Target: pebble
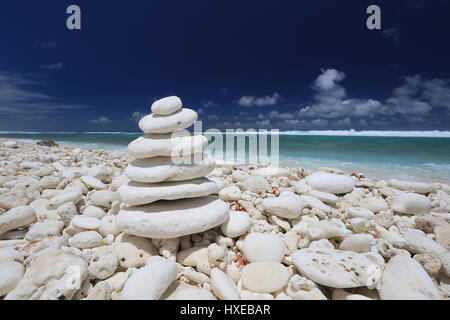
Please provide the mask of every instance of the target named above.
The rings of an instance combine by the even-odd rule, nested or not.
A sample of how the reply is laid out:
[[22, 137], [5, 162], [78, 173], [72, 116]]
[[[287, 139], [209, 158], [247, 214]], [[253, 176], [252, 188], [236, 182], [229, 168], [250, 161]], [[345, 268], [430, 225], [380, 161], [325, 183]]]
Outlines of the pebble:
[[240, 199], [241, 197], [241, 191], [238, 187], [234, 186], [229, 186], [231, 187], [226, 187], [220, 190], [218, 194], [220, 199], [226, 201], [235, 201]]
[[154, 114], [161, 115], [170, 115], [181, 109], [182, 105], [182, 102], [180, 98], [176, 96], [170, 96], [158, 100], [154, 102], [151, 106], [151, 110]]
[[239, 300], [240, 298], [236, 285], [224, 272], [217, 268], [213, 268], [210, 273], [211, 283], [211, 287], [215, 295], [221, 300]]
[[365, 208], [357, 207], [351, 207], [347, 209], [347, 213], [353, 218], [369, 218], [374, 216], [374, 215], [373, 211], [370, 210]]
[[126, 176], [132, 180], [138, 182], [154, 183], [166, 181], [184, 181], [199, 178], [205, 176], [214, 169], [215, 165], [213, 158], [203, 153], [201, 161], [194, 163], [191, 156], [177, 158], [165, 157], [158, 157], [143, 159], [137, 159], [131, 162], [127, 167], [125, 171]]
[[251, 219], [248, 213], [243, 211], [229, 211], [229, 218], [226, 222], [221, 225], [221, 229], [225, 236], [231, 238], [235, 238], [247, 233], [251, 226]]
[[331, 173], [321, 172], [316, 172], [306, 177], [306, 183], [316, 190], [325, 192], [333, 194], [344, 194], [352, 191], [354, 186], [354, 182], [352, 178], [344, 175]]
[[284, 267], [281, 263], [273, 262], [254, 262], [247, 265], [242, 269], [241, 278], [242, 283], [245, 288], [251, 291], [259, 293], [272, 293], [281, 290], [288, 284], [289, 274], [288, 268]]
[[319, 248], [313, 249], [309, 248], [297, 250], [293, 255], [292, 259], [295, 265], [301, 274], [322, 285], [334, 288], [351, 288], [374, 285], [380, 280], [381, 274], [380, 270], [382, 269], [384, 263], [384, 259], [376, 253], [371, 253], [363, 254], [350, 251], [345, 251], [327, 248]]
[[186, 130], [180, 130], [172, 133], [154, 134], [145, 134], [133, 141], [128, 146], [128, 150], [129, 154], [138, 159], [149, 158], [160, 156], [172, 156], [181, 157], [200, 152], [208, 146], [208, 139], [202, 135], [192, 135]]
[[116, 252], [112, 246], [104, 246], [96, 249], [93, 254], [89, 262], [88, 271], [90, 275], [96, 278], [101, 280], [105, 279], [114, 274], [119, 264], [118, 256]]
[[200, 178], [187, 181], [163, 182], [150, 184], [131, 181], [119, 188], [118, 193], [122, 201], [129, 205], [138, 205], [149, 204], [159, 200], [172, 200], [192, 198], [207, 196], [217, 192], [218, 188], [216, 183], [206, 178]]
[[369, 197], [363, 199], [359, 201], [359, 205], [360, 207], [377, 213], [388, 209], [388, 205], [384, 199], [380, 198], [373, 197]]
[[176, 260], [181, 264], [185, 266], [191, 266], [195, 267], [200, 263], [204, 261], [208, 261], [208, 247], [206, 246], [195, 246], [187, 249], [181, 250], [177, 253]]
[[404, 191], [410, 191], [421, 194], [427, 194], [433, 191], [433, 187], [431, 185], [424, 183], [408, 181], [406, 181], [395, 179], [391, 179], [389, 180], [388, 181], [388, 185], [393, 188]]
[[141, 268], [134, 272], [124, 285], [121, 296], [121, 300], [157, 300], [162, 296], [169, 286], [176, 278], [178, 271], [177, 265], [172, 260], [166, 260], [162, 261], [156, 262]]
[[198, 117], [197, 113], [191, 109], [183, 108], [170, 115], [164, 116], [155, 114], [151, 114], [144, 117], [140, 120], [138, 124], [140, 129], [145, 133], [169, 133], [178, 130], [187, 128], [194, 124]]
[[417, 261], [405, 255], [396, 255], [387, 263], [382, 274], [381, 282], [379, 292], [381, 300], [438, 300], [442, 298], [439, 291], [428, 274]]
[[374, 241], [374, 237], [372, 235], [368, 234], [353, 234], [348, 236], [340, 243], [339, 250], [358, 252], [357, 253], [369, 252], [371, 251], [371, 247]]
[[78, 233], [70, 238], [69, 237], [69, 242], [70, 246], [81, 249], [86, 249], [100, 246], [103, 242], [103, 239], [99, 233], [95, 231], [84, 231], [86, 232], [82, 232]]
[[193, 287], [191, 288], [186, 288], [179, 291], [171, 297], [171, 300], [217, 300], [213, 294], [209, 291], [201, 288]]
[[95, 206], [88, 206], [83, 209], [82, 215], [87, 217], [91, 217], [99, 219], [102, 219], [105, 215], [106, 214], [104, 210], [102, 208]]
[[107, 189], [107, 186], [102, 182], [98, 179], [93, 177], [87, 176], [82, 176], [80, 179], [85, 185], [93, 189], [98, 190], [103, 190]]
[[93, 205], [102, 207], [107, 208], [111, 208], [112, 204], [120, 199], [119, 195], [115, 192], [108, 190], [101, 190], [99, 191], [94, 191], [90, 196], [90, 204]]
[[83, 229], [90, 230], [95, 230], [99, 229], [100, 225], [100, 220], [96, 218], [83, 216], [78, 215], [73, 218], [71, 222], [72, 226]]
[[267, 198], [263, 199], [261, 204], [263, 209], [268, 212], [275, 215], [283, 218], [292, 219], [297, 218], [301, 214], [303, 209], [305, 205], [301, 198], [296, 195], [286, 195], [278, 197], [272, 198]]
[[116, 219], [116, 224], [119, 230], [131, 234], [150, 238], [167, 239], [174, 238], [189, 234], [202, 232], [224, 223], [229, 217], [227, 204], [213, 196], [207, 197], [177, 200], [166, 202], [157, 202], [149, 205], [128, 207], [119, 212]]
[[36, 221], [36, 215], [35, 211], [32, 207], [28, 206], [18, 206], [0, 215], [0, 236], [8, 231], [16, 229], [30, 224]]
[[244, 257], [247, 261], [252, 262], [258, 262], [262, 261], [265, 262], [269, 261], [274, 262], [281, 262], [284, 258], [286, 251], [286, 247], [282, 239], [275, 235], [264, 233], [260, 233], [254, 232], [247, 235], [244, 241], [243, 245], [243, 249]]
[[100, 221], [99, 232], [105, 237], [109, 235], [117, 236], [121, 231], [117, 228], [115, 221], [116, 220], [116, 216], [108, 215], [110, 216], [104, 216]]
[[0, 262], [11, 261], [23, 262], [24, 260], [24, 255], [19, 251], [15, 249], [8, 247], [6, 248], [0, 248]]
[[[67, 253], [59, 249], [53, 248], [49, 248], [46, 250], [40, 251], [31, 262], [31, 264], [27, 269], [22, 279], [13, 290], [6, 295], [5, 300], [70, 300], [72, 298], [87, 275], [87, 266], [83, 259]], [[68, 281], [74, 285], [67, 286]]]
[[431, 208], [431, 201], [426, 197], [420, 194], [412, 193], [401, 193], [393, 199], [392, 206], [392, 211], [412, 215], [416, 215], [429, 213]]
[[66, 203], [72, 202], [76, 202], [81, 199], [82, 195], [82, 191], [78, 188], [71, 188], [57, 194], [51, 198], [47, 206], [48, 210], [54, 210]]
[[29, 229], [25, 236], [25, 238], [31, 242], [36, 242], [41, 241], [50, 237], [56, 236], [60, 234], [64, 227], [64, 223], [62, 221], [54, 220], [45, 220], [45, 221], [34, 223]]
[[14, 289], [23, 277], [25, 268], [22, 263], [15, 261], [4, 261], [0, 263], [0, 297], [5, 295]]

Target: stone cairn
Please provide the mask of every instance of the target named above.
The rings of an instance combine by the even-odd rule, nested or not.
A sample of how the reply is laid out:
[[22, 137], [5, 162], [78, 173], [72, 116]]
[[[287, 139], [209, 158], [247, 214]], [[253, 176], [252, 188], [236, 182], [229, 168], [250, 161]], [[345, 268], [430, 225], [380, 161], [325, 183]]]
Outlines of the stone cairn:
[[186, 108], [182, 108], [182, 102], [177, 96], [170, 96], [154, 102], [151, 107], [152, 113], [142, 118], [139, 122], [139, 127], [145, 134], [131, 142], [128, 147], [129, 154], [135, 158], [125, 170], [125, 174], [131, 181], [119, 188], [118, 192], [122, 200], [128, 206], [119, 212], [116, 221], [117, 227], [125, 233], [143, 237], [159, 239], [170, 239], [190, 234], [202, 232], [215, 227], [227, 221], [229, 217], [228, 204], [212, 195], [218, 193], [218, 187], [216, 183], [204, 177], [215, 168], [215, 160], [203, 151], [209, 143], [204, 135], [191, 135], [186, 129], [194, 124], [198, 117], [196, 111]]

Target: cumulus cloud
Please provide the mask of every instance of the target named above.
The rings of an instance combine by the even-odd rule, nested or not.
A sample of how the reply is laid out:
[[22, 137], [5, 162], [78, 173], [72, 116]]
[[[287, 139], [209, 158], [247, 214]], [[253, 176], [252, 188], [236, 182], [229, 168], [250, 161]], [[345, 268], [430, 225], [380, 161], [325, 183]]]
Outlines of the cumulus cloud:
[[[325, 69], [327, 70], [321, 69], [322, 74], [318, 76], [319, 77], [315, 80], [314, 85], [318, 90], [319, 91], [324, 91], [334, 89], [342, 89], [344, 88], [338, 86], [337, 83], [345, 79], [346, 75], [342, 72], [340, 72], [335, 69]], [[342, 90], [337, 90], [340, 91], [338, 94], [339, 95], [345, 94], [345, 90], [342, 92]]]
[[367, 123], [365, 119], [361, 119], [358, 121], [358, 125], [363, 126], [367, 126]]
[[431, 107], [430, 103], [422, 99], [423, 95], [421, 88], [422, 84], [421, 85], [422, 79], [418, 75], [411, 77], [404, 77], [404, 84], [394, 90], [392, 97], [387, 99], [387, 104], [393, 107], [397, 112], [401, 114], [418, 115], [427, 115], [430, 111], [432, 107]]
[[276, 105], [280, 99], [280, 95], [277, 93], [275, 93], [271, 96], [265, 96], [261, 97], [253, 96], [244, 96], [240, 98], [238, 102], [241, 106], [245, 107], [258, 106], [263, 106]]
[[91, 120], [92, 123], [100, 124], [104, 124], [112, 122], [111, 121], [108, 117], [102, 116], [96, 119]]
[[136, 111], [131, 114], [130, 120], [137, 122], [147, 114], [145, 114], [139, 111]]
[[62, 103], [53, 97], [36, 90], [36, 87], [42, 87], [43, 83], [30, 79], [21, 75], [0, 71], [0, 118], [8, 116], [18, 118], [27, 118], [39, 116], [44, 116], [50, 114], [62, 113], [68, 110], [79, 110], [89, 108], [87, 105]]
[[270, 125], [270, 121], [269, 119], [266, 119], [264, 120], [257, 121], [257, 123], [255, 123], [259, 126], [266, 126]]
[[[400, 79], [400, 84], [393, 89], [389, 97], [383, 101], [372, 98], [359, 98], [349, 97], [345, 88], [342, 84], [346, 77], [344, 72], [333, 69], [322, 69], [319, 75], [312, 84], [312, 89], [316, 92], [310, 105], [304, 106], [296, 111], [285, 112], [278, 110], [254, 113], [250, 111], [241, 111], [235, 120], [243, 120], [249, 125], [268, 126], [269, 124], [274, 126], [310, 129], [319, 128], [352, 128], [352, 126], [365, 127], [372, 125], [381, 127], [389, 125], [393, 122], [406, 120], [412, 122], [420, 122], [429, 121], [430, 117], [434, 115], [433, 111], [440, 109], [446, 109], [450, 111], [450, 80], [442, 79], [426, 79], [418, 75], [404, 77]], [[256, 104], [258, 97], [251, 97], [240, 102], [245, 106], [256, 105], [263, 105], [263, 103]]]
[[444, 107], [450, 109], [450, 81], [441, 79], [424, 80], [419, 77], [422, 81], [421, 80], [423, 91], [422, 98], [428, 100], [431, 106], [435, 106]]
[[285, 120], [284, 123], [289, 126], [303, 126], [308, 124], [309, 123], [305, 120], [293, 119], [288, 119], [290, 120]]
[[298, 117], [332, 119], [345, 117], [354, 118], [362, 118], [369, 119], [378, 116], [388, 116], [399, 115], [404, 117], [409, 120], [417, 119], [429, 115], [433, 108], [441, 107], [450, 109], [450, 84], [449, 80], [437, 79], [428, 80], [423, 78], [419, 75], [404, 77], [401, 85], [394, 89], [390, 97], [383, 102], [373, 99], [349, 98], [344, 87], [339, 83], [345, 79], [345, 74], [334, 69], [325, 69], [313, 84], [313, 89], [317, 92], [314, 97], [315, 103], [309, 106], [301, 108], [298, 113]]
[[311, 122], [314, 126], [321, 127], [326, 127], [328, 125], [329, 121], [328, 119], [314, 119], [316, 120], [312, 120]]
[[270, 118], [283, 119], [290, 119], [294, 118], [294, 114], [290, 113], [281, 113], [278, 111], [271, 111], [269, 115]]
[[65, 67], [63, 63], [62, 62], [58, 62], [58, 63], [46, 65], [44, 66], [43, 67], [50, 71], [60, 71], [65, 69]]
[[379, 101], [371, 99], [362, 99], [348, 98], [345, 88], [340, 83], [347, 76], [342, 72], [340, 72], [335, 69], [320, 70], [322, 72], [315, 81], [312, 88], [318, 93], [314, 96], [315, 104], [300, 109], [299, 116], [309, 117], [332, 118], [343, 117], [347, 116], [360, 117], [373, 116], [378, 113], [389, 113], [389, 110], [382, 105]]
[[204, 101], [203, 107], [208, 108], [214, 108], [218, 107], [218, 104], [217, 104], [212, 101], [206, 101], [205, 103]]

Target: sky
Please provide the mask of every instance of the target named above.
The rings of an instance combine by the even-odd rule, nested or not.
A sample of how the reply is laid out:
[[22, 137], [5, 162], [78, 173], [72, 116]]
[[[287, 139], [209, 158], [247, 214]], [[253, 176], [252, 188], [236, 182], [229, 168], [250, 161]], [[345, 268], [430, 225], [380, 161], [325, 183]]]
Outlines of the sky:
[[[34, 1], [3, 1], [0, 5], [0, 131], [138, 131], [137, 120], [150, 112], [152, 102], [165, 96], [176, 95], [182, 99], [184, 107], [196, 110], [205, 130], [210, 128], [227, 129], [332, 130], [450, 130], [450, 0], [344, 1], [223, 0], [159, 1], [134, 0], [124, 1], [84, 0]], [[374, 4], [381, 8], [381, 30], [369, 30], [366, 25], [368, 6]], [[81, 30], [69, 30], [66, 25], [68, 6], [75, 4], [81, 9]]]

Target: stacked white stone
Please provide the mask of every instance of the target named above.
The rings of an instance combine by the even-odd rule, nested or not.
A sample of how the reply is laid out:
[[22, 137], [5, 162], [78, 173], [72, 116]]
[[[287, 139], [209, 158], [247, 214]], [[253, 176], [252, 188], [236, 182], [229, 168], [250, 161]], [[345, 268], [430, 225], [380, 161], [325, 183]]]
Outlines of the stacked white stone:
[[205, 231], [221, 224], [228, 220], [229, 216], [227, 203], [211, 195], [219, 190], [215, 182], [204, 177], [215, 168], [215, 160], [203, 151], [208, 144], [207, 138], [202, 135], [190, 135], [186, 128], [190, 127], [197, 120], [198, 116], [194, 110], [183, 108], [181, 100], [175, 96], [170, 96], [154, 102], [151, 108], [152, 113], [142, 118], [138, 124], [144, 135], [131, 142], [128, 147], [129, 154], [136, 158], [125, 170], [125, 174], [131, 181], [119, 188], [118, 192], [123, 202], [129, 206], [120, 211], [116, 219], [117, 227], [125, 233], [143, 237], [161, 239], [168, 239]]

